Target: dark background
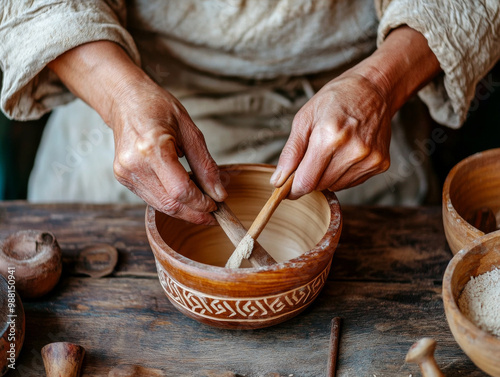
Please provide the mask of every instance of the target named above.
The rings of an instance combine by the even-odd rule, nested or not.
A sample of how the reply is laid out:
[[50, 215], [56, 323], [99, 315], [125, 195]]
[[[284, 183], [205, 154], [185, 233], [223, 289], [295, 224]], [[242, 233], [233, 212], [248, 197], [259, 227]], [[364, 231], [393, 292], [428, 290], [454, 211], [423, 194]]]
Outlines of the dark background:
[[[445, 142], [437, 145], [437, 150], [430, 156], [439, 181], [439, 188], [441, 188], [448, 173], [453, 166], [461, 160], [474, 153], [488, 149], [500, 147], [500, 62], [488, 74], [483, 84], [479, 83], [473, 104], [474, 110], [470, 111], [466, 122], [458, 131], [437, 125], [434, 125], [445, 129], [447, 138]], [[36, 152], [48, 115], [36, 121], [23, 122], [11, 121], [0, 113], [0, 200], [26, 199], [28, 177], [32, 168]], [[427, 204], [438, 204], [439, 199], [435, 195]]]

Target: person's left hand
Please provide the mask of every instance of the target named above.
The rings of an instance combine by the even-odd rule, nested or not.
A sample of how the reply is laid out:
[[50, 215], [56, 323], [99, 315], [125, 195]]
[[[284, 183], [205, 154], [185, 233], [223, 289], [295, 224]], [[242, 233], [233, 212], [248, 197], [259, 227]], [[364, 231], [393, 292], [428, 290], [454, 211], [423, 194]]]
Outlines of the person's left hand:
[[291, 173], [296, 170], [294, 181], [289, 198], [295, 199], [314, 190], [328, 190], [337, 191], [361, 184], [369, 178], [388, 169], [390, 162], [389, 149], [391, 132], [390, 123], [391, 117], [389, 100], [377, 86], [365, 77], [350, 70], [327, 84], [302, 107], [293, 120], [291, 134], [281, 154], [277, 169], [271, 180], [274, 185], [280, 186]]

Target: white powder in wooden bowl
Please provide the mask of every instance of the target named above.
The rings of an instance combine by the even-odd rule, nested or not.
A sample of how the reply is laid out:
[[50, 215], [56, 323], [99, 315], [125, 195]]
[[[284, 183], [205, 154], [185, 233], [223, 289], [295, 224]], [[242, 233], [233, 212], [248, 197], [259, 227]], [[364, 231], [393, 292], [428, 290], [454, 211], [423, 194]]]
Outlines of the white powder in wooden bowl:
[[500, 337], [500, 269], [497, 268], [493, 270], [471, 278], [464, 288], [458, 300], [459, 307], [462, 313], [470, 320], [482, 329], [494, 335]]

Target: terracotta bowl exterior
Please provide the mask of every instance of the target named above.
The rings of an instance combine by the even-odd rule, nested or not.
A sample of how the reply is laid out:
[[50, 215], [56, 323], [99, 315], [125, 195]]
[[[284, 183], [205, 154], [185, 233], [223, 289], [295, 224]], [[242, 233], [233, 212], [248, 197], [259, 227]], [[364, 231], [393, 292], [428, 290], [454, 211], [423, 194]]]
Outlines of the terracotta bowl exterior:
[[450, 262], [445, 272], [443, 280], [443, 298], [446, 317], [453, 336], [462, 349], [477, 366], [485, 372], [494, 377], [500, 377], [500, 338], [493, 335], [479, 328], [462, 313], [458, 306], [458, 299], [463, 289], [472, 276], [474, 277], [500, 267], [500, 231], [494, 231], [474, 241], [467, 247], [457, 253]]
[[475, 239], [484, 235], [484, 233], [469, 223], [465, 219], [476, 210], [486, 207], [490, 208], [496, 216], [497, 224], [500, 224], [500, 148], [475, 154], [463, 160], [454, 167], [448, 175], [443, 188], [442, 212], [445, 234], [451, 250], [455, 254]]
[[[333, 192], [314, 192], [296, 201], [286, 200], [281, 203], [258, 240], [278, 262], [274, 265], [256, 268], [227, 269], [223, 267], [234, 248], [220, 227], [193, 225], [173, 218], [148, 207], [146, 213], [146, 226], [148, 238], [155, 257], [160, 282], [170, 302], [184, 314], [205, 324], [228, 329], [257, 329], [277, 324], [297, 315], [313, 302], [326, 282], [334, 252], [341, 234], [342, 218], [339, 203]], [[275, 167], [266, 165], [221, 166], [221, 175], [229, 195], [226, 201], [247, 229], [274, 189], [268, 182]]]

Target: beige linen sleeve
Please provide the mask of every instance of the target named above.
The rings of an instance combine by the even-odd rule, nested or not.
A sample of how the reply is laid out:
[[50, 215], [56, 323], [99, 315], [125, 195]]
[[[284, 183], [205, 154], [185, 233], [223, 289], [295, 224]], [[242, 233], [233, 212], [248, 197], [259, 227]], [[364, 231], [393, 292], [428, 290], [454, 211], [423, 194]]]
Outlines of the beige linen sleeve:
[[125, 19], [126, 9], [124, 0], [68, 0], [64, 1], [54, 0], [36, 0], [32, 1], [4, 0], [0, 9], [0, 67], [3, 73], [3, 80], [0, 98], [1, 109], [10, 118], [21, 120], [36, 119], [56, 106], [68, 102], [74, 98], [53, 72], [46, 67], [48, 63], [72, 48], [91, 41], [108, 40], [120, 44], [138, 65], [140, 61], [139, 54], [132, 38], [123, 26]]
[[[391, 30], [402, 25], [407, 25], [423, 34], [437, 58], [443, 71], [436, 79], [419, 91], [418, 95], [427, 105], [433, 118], [438, 122], [453, 128], [459, 128], [466, 118], [478, 83], [488, 72], [500, 57], [500, 2], [496, 0], [377, 0], [375, 4], [380, 20], [377, 44], [381, 45]], [[500, 83], [490, 83], [486, 77], [485, 87], [490, 90], [493, 85], [500, 85]]]

